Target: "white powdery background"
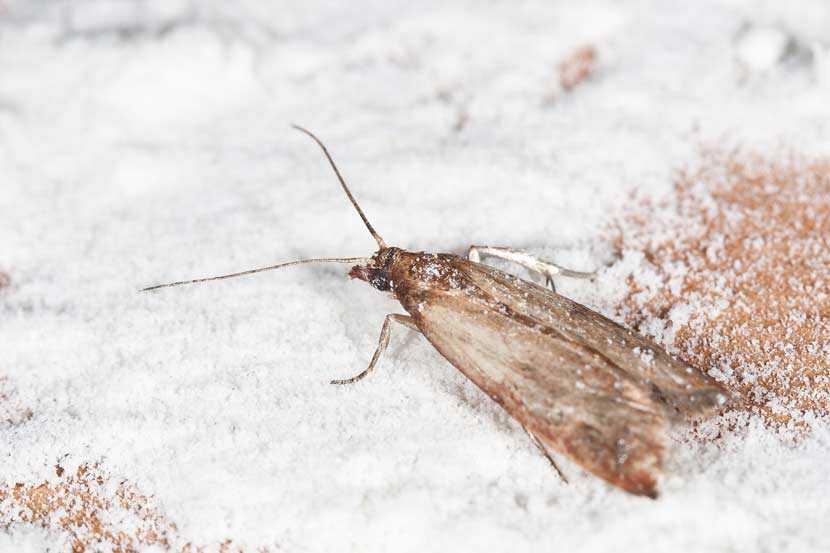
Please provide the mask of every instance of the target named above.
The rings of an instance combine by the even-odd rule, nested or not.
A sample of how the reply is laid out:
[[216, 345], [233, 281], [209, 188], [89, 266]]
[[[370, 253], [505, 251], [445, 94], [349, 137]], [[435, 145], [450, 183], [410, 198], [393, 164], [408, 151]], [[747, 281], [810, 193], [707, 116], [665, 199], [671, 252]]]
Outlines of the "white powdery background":
[[[359, 372], [372, 354], [384, 315], [400, 307], [361, 283], [347, 281], [342, 266], [305, 267], [203, 286], [139, 295], [140, 287], [170, 280], [228, 272], [304, 257], [368, 255], [374, 246], [313, 142], [287, 127], [291, 121], [310, 127], [326, 141], [371, 220], [388, 242], [406, 248], [461, 253], [474, 242], [536, 249], [580, 269], [607, 262], [609, 246], [602, 230], [633, 188], [658, 195], [671, 189], [671, 173], [693, 157], [699, 145], [723, 138], [773, 152], [781, 144], [809, 153], [830, 153], [829, 10], [824, 3], [636, 1], [632, 2], [244, 2], [127, 1], [31, 2], [0, 2], [0, 266], [13, 283], [0, 292], [0, 370], [32, 417], [0, 428], [0, 475], [5, 482], [54, 480], [56, 462], [67, 468], [97, 462], [155, 499], [187, 542], [214, 547], [230, 538], [237, 545], [296, 551], [640, 551], [799, 551], [828, 549], [830, 432], [822, 425], [796, 444], [755, 422], [716, 441], [680, 443], [658, 502], [629, 497], [571, 469], [571, 485], [561, 483], [521, 429], [419, 338], [400, 329], [377, 371], [359, 386], [333, 387], [327, 381]], [[594, 283], [560, 282], [561, 292], [607, 311], [626, 289], [617, 278], [633, 267], [611, 267]], [[567, 95], [559, 90], [556, 66], [567, 53], [587, 43], [600, 53], [596, 76]], [[0, 550], [67, 547], [58, 536], [14, 525], [0, 536]], [[764, 31], [739, 41], [752, 27], [780, 29], [795, 40], [785, 61], [774, 63], [780, 35]]]

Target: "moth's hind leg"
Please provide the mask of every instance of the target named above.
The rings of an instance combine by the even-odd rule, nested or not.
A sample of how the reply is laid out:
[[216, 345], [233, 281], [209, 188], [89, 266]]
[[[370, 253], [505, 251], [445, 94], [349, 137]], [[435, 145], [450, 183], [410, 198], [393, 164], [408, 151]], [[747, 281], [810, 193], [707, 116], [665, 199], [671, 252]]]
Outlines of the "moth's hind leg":
[[404, 325], [413, 330], [420, 332], [412, 317], [406, 315], [396, 314], [388, 314], [385, 319], [381, 331], [377, 347], [371, 360], [367, 368], [356, 376], [346, 379], [340, 379], [332, 380], [330, 384], [351, 384], [359, 381], [371, 373], [380, 357], [388, 345], [390, 337], [390, 328], [393, 321]]
[[562, 471], [559, 467], [550, 453], [536, 436], [526, 429], [523, 428], [527, 434], [540, 451], [547, 459], [551, 465], [558, 474], [561, 479], [567, 484], [569, 482]]
[[555, 292], [555, 286], [553, 280], [553, 276], [561, 276], [592, 279], [596, 276], [596, 272], [584, 272], [572, 270], [519, 249], [484, 246], [470, 246], [467, 258], [474, 262], [480, 262], [482, 255], [495, 257], [512, 262], [524, 267], [533, 272], [545, 277], [546, 284]]

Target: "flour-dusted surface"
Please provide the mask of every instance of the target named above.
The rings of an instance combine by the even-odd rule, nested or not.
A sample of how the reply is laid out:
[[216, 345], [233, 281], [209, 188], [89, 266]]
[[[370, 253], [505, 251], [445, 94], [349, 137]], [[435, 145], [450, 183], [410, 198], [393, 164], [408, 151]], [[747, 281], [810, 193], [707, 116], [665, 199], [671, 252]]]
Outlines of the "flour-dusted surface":
[[[614, 261], [607, 227], [635, 189], [645, 197], [671, 194], [673, 172], [694, 162], [700, 144], [741, 144], [773, 156], [784, 151], [830, 154], [830, 11], [823, 2], [494, 2], [255, 2], [113, 1], [59, 2], [13, 0], [0, 3], [0, 246], [0, 387], [0, 551], [104, 549], [118, 542], [143, 550], [237, 547], [295, 551], [640, 551], [803, 551], [828, 549], [830, 426], [821, 418], [797, 441], [751, 415], [729, 425], [717, 420], [690, 436], [681, 435], [658, 502], [629, 497], [570, 468], [571, 484], [562, 484], [520, 429], [414, 333], [396, 328], [387, 354], [371, 378], [352, 387], [332, 387], [327, 381], [356, 374], [371, 357], [384, 315], [398, 306], [362, 283], [346, 281], [342, 266], [306, 267], [196, 287], [137, 294], [142, 286], [314, 256], [370, 254], [374, 246], [313, 143], [287, 126], [290, 121], [306, 125], [325, 139], [374, 225], [391, 244], [417, 250], [462, 252], [472, 243], [534, 248], [582, 270]], [[646, 277], [633, 254], [603, 271], [597, 282], [560, 281], [561, 292], [612, 315], [629, 290], [624, 274]], [[560, 65], [586, 45], [597, 51], [591, 75], [563, 92]]]

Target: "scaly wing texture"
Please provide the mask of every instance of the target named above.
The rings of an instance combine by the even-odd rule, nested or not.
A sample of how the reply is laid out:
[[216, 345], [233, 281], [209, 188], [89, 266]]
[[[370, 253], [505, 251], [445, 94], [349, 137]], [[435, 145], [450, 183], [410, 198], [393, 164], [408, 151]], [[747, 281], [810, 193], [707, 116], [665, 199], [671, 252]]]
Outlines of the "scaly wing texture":
[[487, 266], [456, 258], [453, 264], [492, 301], [504, 304], [536, 321], [553, 328], [572, 341], [601, 352], [613, 363], [628, 374], [650, 383], [677, 413], [692, 416], [713, 412], [735, 398], [716, 381], [690, 365], [669, 355], [664, 349], [648, 339], [573, 301], [550, 290]]
[[634, 494], [656, 496], [656, 477], [663, 465], [666, 432], [675, 410], [715, 404], [724, 393], [716, 383], [667, 355], [661, 348], [580, 305], [543, 288], [488, 267], [450, 256], [442, 256], [441, 264], [449, 263], [457, 284], [449, 287], [428, 287], [401, 300], [429, 341], [453, 364], [511, 414], [548, 448], [565, 454], [588, 471]]

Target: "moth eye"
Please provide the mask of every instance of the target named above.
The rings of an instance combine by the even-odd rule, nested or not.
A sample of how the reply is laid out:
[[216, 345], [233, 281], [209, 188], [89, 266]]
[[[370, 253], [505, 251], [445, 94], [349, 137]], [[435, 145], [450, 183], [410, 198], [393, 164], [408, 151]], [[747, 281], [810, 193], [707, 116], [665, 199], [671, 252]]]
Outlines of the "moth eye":
[[390, 281], [388, 277], [384, 271], [376, 269], [371, 269], [369, 272], [369, 277], [368, 281], [370, 285], [377, 289], [381, 291], [388, 291], [390, 288]]

